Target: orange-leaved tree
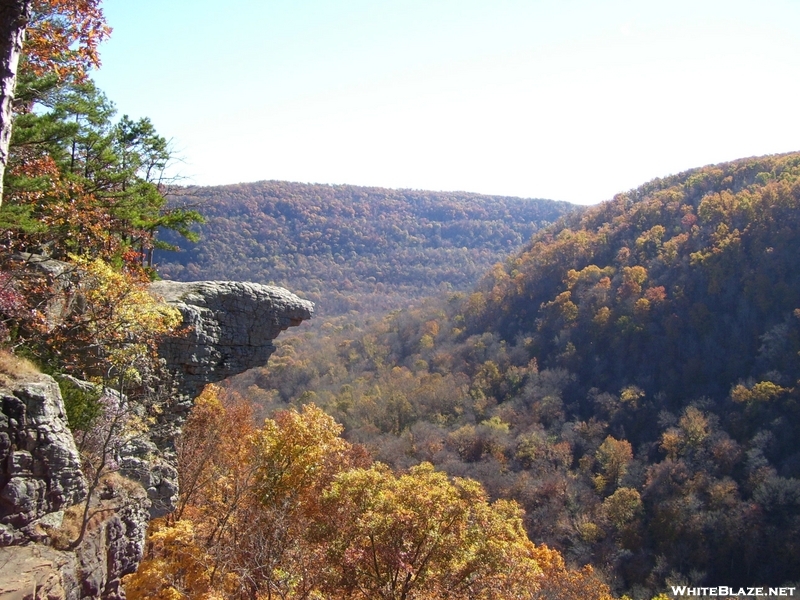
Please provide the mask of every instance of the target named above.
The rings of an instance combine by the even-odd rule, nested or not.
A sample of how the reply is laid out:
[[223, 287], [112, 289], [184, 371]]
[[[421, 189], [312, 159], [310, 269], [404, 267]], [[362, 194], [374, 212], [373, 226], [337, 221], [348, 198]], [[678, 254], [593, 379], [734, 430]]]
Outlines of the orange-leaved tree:
[[125, 582], [129, 598], [171, 597], [170, 592], [196, 596], [214, 591], [228, 598], [256, 598], [259, 594], [300, 597], [311, 590], [317, 572], [316, 551], [305, 543], [305, 532], [319, 511], [318, 500], [325, 483], [341, 470], [366, 463], [365, 454], [339, 437], [342, 428], [315, 406], [280, 413], [257, 430], [252, 426], [249, 408], [240, 398], [220, 399], [221, 389], [209, 385], [200, 396], [185, 426], [178, 450], [181, 497], [177, 513], [155, 522], [140, 571]]
[[451, 478], [425, 463], [399, 475], [379, 463], [371, 463], [364, 451], [340, 438], [341, 426], [312, 404], [278, 413], [260, 428], [252, 427], [248, 408], [240, 397], [225, 396], [220, 388], [210, 386], [202, 393], [186, 424], [178, 449], [182, 499], [177, 513], [152, 523], [144, 558], [139, 570], [124, 581], [129, 599], [184, 597], [210, 599], [292, 598], [517, 599], [553, 596], [559, 590], [568, 598], [609, 599], [608, 588], [589, 570], [569, 571], [558, 552], [533, 545], [524, 534], [519, 506], [504, 499], [491, 503], [481, 485], [468, 479]]
[[0, 206], [2, 202], [2, 182], [9, 155], [13, 114], [13, 106], [20, 63], [35, 76], [54, 73], [61, 79], [72, 76], [80, 80], [84, 78], [88, 69], [99, 65], [98, 44], [110, 34], [100, 6], [100, 0], [10, 0], [0, 4]]

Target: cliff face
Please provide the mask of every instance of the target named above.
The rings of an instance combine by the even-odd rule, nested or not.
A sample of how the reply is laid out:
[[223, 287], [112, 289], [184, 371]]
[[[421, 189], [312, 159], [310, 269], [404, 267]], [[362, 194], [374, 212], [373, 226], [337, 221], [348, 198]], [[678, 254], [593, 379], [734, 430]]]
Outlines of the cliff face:
[[18, 381], [9, 389], [0, 389], [0, 401], [2, 408], [0, 415], [0, 545], [9, 545], [25, 535], [21, 532], [35, 521], [50, 513], [57, 512], [80, 501], [85, 497], [87, 484], [83, 475], [77, 448], [68, 427], [64, 406], [57, 383], [52, 378], [42, 375], [31, 375]]
[[273, 341], [283, 330], [299, 324], [313, 315], [313, 305], [282, 288], [251, 283], [218, 281], [186, 282], [161, 281], [151, 284], [151, 293], [178, 308], [183, 317], [182, 335], [164, 340], [158, 351], [164, 360], [172, 391], [163, 407], [159, 424], [151, 432], [149, 439], [133, 439], [124, 449], [120, 464], [121, 474], [140, 483], [149, 494], [151, 519], [165, 515], [175, 508], [178, 498], [178, 478], [174, 457], [174, 442], [195, 398], [206, 384], [216, 382], [258, 366], [264, 366], [275, 349]]
[[165, 340], [159, 350], [170, 380], [171, 393], [165, 397], [160, 421], [147, 436], [130, 439], [114, 458], [120, 469], [99, 486], [92, 500], [96, 512], [79, 547], [69, 550], [54, 549], [52, 532], [62, 527], [66, 513], [80, 514], [79, 505], [86, 497], [87, 487], [75, 443], [67, 426], [61, 393], [54, 379], [42, 374], [8, 380], [0, 378], [0, 592], [0, 596], [64, 598], [125, 598], [120, 579], [139, 566], [148, 519], [171, 512], [177, 499], [178, 485], [173, 444], [193, 400], [205, 384], [217, 381], [265, 363], [275, 348], [272, 342], [281, 331], [313, 316], [313, 305], [280, 288], [239, 282], [205, 282], [183, 283], [161, 281], [152, 285], [152, 293], [177, 307], [183, 315], [184, 335]]

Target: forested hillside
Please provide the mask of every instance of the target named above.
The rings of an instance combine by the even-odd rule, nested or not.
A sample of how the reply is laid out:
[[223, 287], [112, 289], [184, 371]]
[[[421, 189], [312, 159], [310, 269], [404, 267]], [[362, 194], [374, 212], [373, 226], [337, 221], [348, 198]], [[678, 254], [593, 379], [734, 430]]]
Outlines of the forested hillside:
[[435, 293], [442, 284], [455, 289], [468, 289], [493, 264], [521, 246], [545, 223], [552, 222], [575, 206], [562, 202], [478, 195], [466, 193], [445, 193], [346, 186], [313, 185], [273, 181], [217, 187], [182, 189], [180, 203], [196, 203], [207, 221], [199, 230], [202, 240], [196, 244], [174, 237], [164, 237], [184, 250], [161, 256], [159, 270], [165, 278], [187, 280], [224, 278], [282, 285], [316, 302], [321, 315], [341, 314], [353, 309], [388, 309], [407, 305], [408, 301]]
[[[192, 400], [180, 367], [173, 372], [163, 349], [171, 342], [203, 353], [220, 341], [197, 326], [198, 314], [242, 310], [234, 291], [213, 310], [207, 301], [188, 318], [154, 289], [153, 251], [166, 249], [204, 218], [185, 204], [193, 197], [168, 200], [170, 148], [148, 119], [116, 118], [115, 106], [91, 81], [87, 69], [100, 65], [95, 46], [110, 33], [97, 0], [46, 0], [4, 4], [5, 49], [3, 74], [0, 149], [0, 341], [0, 528], [4, 546], [0, 597], [33, 592], [33, 597], [250, 599], [257, 598], [393, 598], [495, 600], [524, 597], [611, 600], [609, 589], [592, 568], [569, 569], [559, 552], [528, 540], [518, 503], [491, 500], [479, 482], [451, 477], [427, 464], [397, 473], [340, 437], [341, 427], [314, 405], [255, 423], [250, 402], [220, 397], [213, 385]], [[213, 243], [198, 247], [211, 262], [208, 278], [256, 278], [243, 264], [279, 264], [277, 251], [285, 251], [289, 265], [318, 293], [350, 295], [358, 274], [369, 273], [365, 286], [375, 294], [408, 299], [440, 284], [466, 285], [488, 259], [523, 241], [537, 226], [524, 220], [555, 219], [567, 205], [496, 199], [458, 195], [440, 200], [421, 195], [305, 186], [316, 191], [314, 197], [271, 196], [276, 213], [261, 213], [257, 202], [234, 203], [242, 218], [228, 221]], [[280, 325], [303, 319], [270, 296], [246, 311]], [[15, 96], [11, 97], [16, 59], [9, 60], [9, 37], [16, 53], [25, 37]], [[236, 347], [272, 350], [263, 332]], [[236, 326], [205, 323], [225, 338], [237, 340]], [[206, 382], [213, 377], [192, 354], [192, 371]], [[247, 236], [262, 231], [264, 244]], [[5, 134], [12, 134], [7, 158]], [[184, 270], [197, 276], [196, 264]]]
[[[110, 34], [98, 0], [7, 3], [13, 48], [6, 48], [0, 154], [0, 384], [5, 394], [0, 410], [0, 524], [5, 550], [41, 555], [44, 580], [68, 582], [86, 596], [98, 597], [101, 579], [112, 597], [147, 598], [354, 598], [611, 600], [612, 595], [664, 600], [668, 586], [800, 586], [800, 152], [703, 167], [651, 182], [590, 209], [544, 200], [272, 182], [174, 190], [165, 175], [172, 153], [149, 119], [122, 116], [89, 76], [99, 64], [98, 44]], [[177, 392], [160, 349], [194, 327], [175, 306], [152, 294], [158, 261], [164, 278], [251, 280], [284, 285], [318, 303], [318, 326], [281, 339], [270, 362], [190, 399]], [[27, 376], [52, 386], [52, 408], [38, 408], [33, 391]], [[167, 496], [171, 512], [144, 524], [151, 502]], [[70, 500], [61, 485], [62, 475], [79, 481]], [[0, 577], [0, 596], [13, 592]], [[176, 245], [176, 258], [160, 252]]]
[[344, 425], [347, 439], [364, 443], [378, 459], [403, 468], [427, 460], [453, 475], [479, 478], [493, 497], [514, 498], [526, 509], [525, 524], [533, 542], [552, 544], [576, 564], [590, 563], [605, 573], [616, 589], [642, 597], [662, 592], [667, 584], [726, 585], [777, 585], [796, 582], [800, 571], [800, 413], [800, 269], [800, 152], [705, 167], [652, 182], [566, 219], [536, 235], [524, 250], [492, 268], [475, 291], [391, 315], [365, 332], [330, 326], [317, 335], [285, 341], [269, 366], [235, 380], [228, 391], [261, 405], [264, 411], [314, 401]]

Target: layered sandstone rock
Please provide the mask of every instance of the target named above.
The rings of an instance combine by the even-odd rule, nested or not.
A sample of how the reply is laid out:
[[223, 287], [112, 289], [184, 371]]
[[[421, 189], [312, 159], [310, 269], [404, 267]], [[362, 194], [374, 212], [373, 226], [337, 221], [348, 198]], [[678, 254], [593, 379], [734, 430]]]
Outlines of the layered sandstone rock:
[[14, 531], [24, 528], [36, 520], [75, 504], [85, 498], [87, 485], [81, 470], [80, 458], [73, 438], [68, 426], [63, 402], [57, 382], [47, 375], [30, 375], [0, 389], [0, 513], [0, 545], [7, 545], [14, 536]]

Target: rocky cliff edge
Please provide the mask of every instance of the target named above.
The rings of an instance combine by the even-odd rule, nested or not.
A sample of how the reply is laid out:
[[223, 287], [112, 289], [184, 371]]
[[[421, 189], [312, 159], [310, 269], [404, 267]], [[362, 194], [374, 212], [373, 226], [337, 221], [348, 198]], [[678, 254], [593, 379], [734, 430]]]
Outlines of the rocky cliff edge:
[[141, 558], [148, 519], [171, 511], [177, 498], [177, 475], [172, 448], [191, 402], [203, 386], [265, 364], [275, 348], [272, 342], [283, 330], [313, 316], [313, 304], [281, 288], [241, 282], [210, 281], [190, 283], [163, 281], [152, 284], [151, 293], [181, 310], [184, 325], [182, 335], [166, 339], [158, 349], [169, 375], [172, 389], [162, 421], [149, 439], [133, 439], [119, 458], [119, 471], [105, 481], [95, 500], [102, 509], [79, 547], [69, 551], [53, 549], [49, 532], [58, 529], [67, 513], [86, 498], [86, 484], [75, 442], [67, 426], [63, 402], [57, 383], [45, 374], [0, 378], [0, 598], [122, 599], [121, 577], [135, 570]]
[[207, 383], [219, 381], [257, 366], [264, 366], [275, 348], [272, 342], [284, 329], [299, 324], [313, 315], [313, 305], [282, 288], [243, 282], [215, 281], [189, 282], [160, 281], [151, 284], [151, 293], [178, 308], [182, 314], [186, 335], [168, 339], [160, 346], [160, 352], [179, 387], [179, 392], [195, 397]]

